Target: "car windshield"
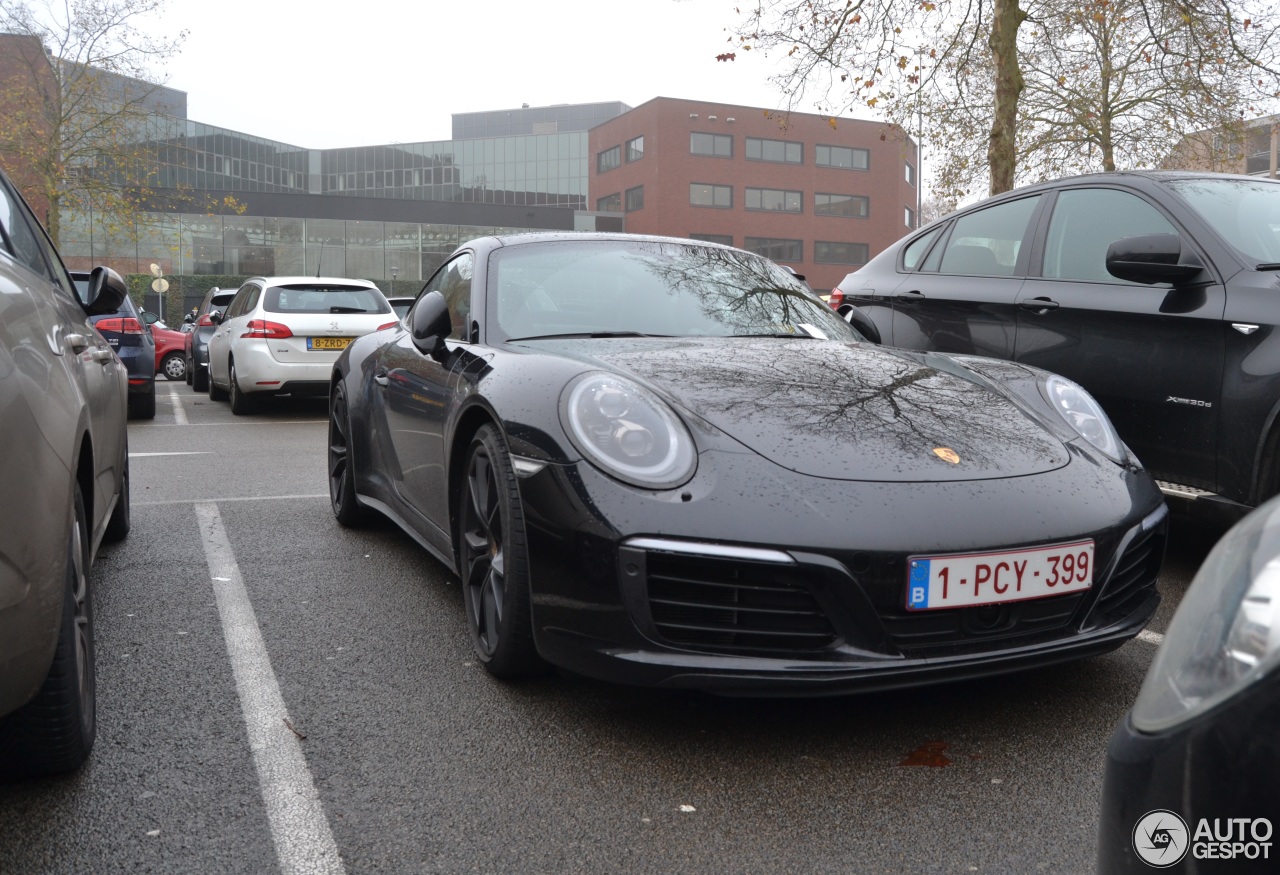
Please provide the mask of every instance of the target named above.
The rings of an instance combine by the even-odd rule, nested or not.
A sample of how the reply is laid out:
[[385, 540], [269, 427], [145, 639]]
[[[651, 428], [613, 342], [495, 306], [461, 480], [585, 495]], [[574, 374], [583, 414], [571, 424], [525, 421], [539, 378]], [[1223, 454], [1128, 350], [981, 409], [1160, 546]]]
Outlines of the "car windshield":
[[375, 289], [353, 286], [299, 284], [271, 287], [265, 292], [263, 308], [268, 312], [281, 313], [332, 314], [345, 313], [389, 313], [390, 309], [381, 294]]
[[1273, 265], [1280, 262], [1280, 183], [1265, 180], [1197, 178], [1169, 182], [1169, 186], [1182, 195], [1211, 226], [1250, 260], [1256, 263]]
[[570, 240], [561, 242], [515, 245], [496, 250], [491, 257], [488, 290], [490, 316], [509, 340], [569, 335], [632, 336], [786, 336], [860, 340], [856, 332], [791, 274], [769, 260], [739, 250], [666, 241], [626, 240]]

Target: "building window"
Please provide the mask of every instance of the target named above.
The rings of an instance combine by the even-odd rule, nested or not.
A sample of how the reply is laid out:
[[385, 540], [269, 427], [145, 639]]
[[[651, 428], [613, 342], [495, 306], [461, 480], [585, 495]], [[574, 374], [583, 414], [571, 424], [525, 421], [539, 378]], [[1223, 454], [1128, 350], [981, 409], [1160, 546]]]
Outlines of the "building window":
[[729, 208], [733, 207], [733, 188], [729, 186], [695, 183], [690, 183], [690, 204], [694, 206]]
[[628, 189], [625, 193], [625, 208], [627, 212], [638, 210], [643, 208], [644, 204], [644, 193], [643, 186]]
[[690, 154], [717, 157], [733, 157], [733, 136], [693, 132], [690, 136]]
[[844, 194], [816, 193], [814, 211], [816, 215], [844, 217], [867, 217], [869, 213], [869, 197]]
[[869, 251], [868, 244], [860, 243], [815, 241], [814, 246], [814, 259], [816, 263], [851, 265], [862, 265], [868, 261]]
[[779, 262], [803, 262], [803, 245], [801, 240], [795, 240], [753, 237], [745, 237], [744, 242], [744, 249]]
[[915, 228], [915, 211], [909, 207], [905, 207], [905, 212], [904, 217], [906, 228]]
[[750, 160], [757, 160], [781, 163], [803, 164], [803, 144], [798, 142], [753, 138], [749, 137], [745, 139], [746, 158]]
[[815, 161], [818, 166], [846, 169], [867, 170], [869, 166], [869, 150], [846, 147], [817, 145], [815, 149]]
[[733, 237], [730, 235], [708, 234], [693, 233], [689, 235], [690, 239], [721, 244], [729, 246], [733, 246]]
[[639, 160], [644, 157], [644, 137], [640, 136], [626, 141], [626, 161], [631, 162]]
[[915, 186], [916, 180], [915, 168], [912, 164], [908, 163], [905, 166], [905, 179], [908, 184]]
[[614, 193], [607, 196], [599, 198], [596, 203], [596, 210], [602, 212], [621, 212], [621, 194]]
[[603, 173], [621, 166], [621, 147], [615, 146], [597, 154], [597, 173]]
[[746, 199], [745, 208], [749, 210], [760, 210], [798, 213], [802, 212], [802, 192], [794, 191], [754, 188], [747, 188], [745, 194]]

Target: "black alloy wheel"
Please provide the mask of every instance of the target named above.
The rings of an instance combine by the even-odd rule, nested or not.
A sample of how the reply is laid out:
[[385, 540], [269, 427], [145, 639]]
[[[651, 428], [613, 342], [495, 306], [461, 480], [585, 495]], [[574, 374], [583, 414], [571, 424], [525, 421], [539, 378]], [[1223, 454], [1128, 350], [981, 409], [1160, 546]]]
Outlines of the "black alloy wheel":
[[529, 591], [529, 568], [522, 510], [515, 474], [500, 431], [490, 423], [481, 427], [471, 443], [460, 501], [459, 542], [465, 611], [477, 655], [489, 673], [502, 679], [537, 675], [546, 669], [534, 646]]
[[96, 733], [96, 694], [93, 611], [91, 597], [89, 551], [89, 526], [82, 493], [78, 485], [74, 489], [74, 518], [69, 537], [65, 591], [59, 635], [48, 675], [33, 699], [17, 711], [0, 721], [0, 775], [7, 777], [44, 776], [72, 771], [82, 764], [92, 749]]
[[229, 394], [231, 410], [236, 415], [245, 415], [253, 412], [254, 400], [239, 387], [234, 361], [229, 362]]
[[333, 512], [338, 522], [345, 527], [357, 527], [366, 521], [366, 512], [359, 504], [356, 497], [350, 434], [350, 420], [344, 384], [337, 383], [331, 397], [328, 442], [328, 470], [329, 490]]
[[193, 386], [193, 378], [192, 373], [193, 369], [191, 361], [184, 356], [183, 360], [185, 381], [188, 386]]
[[189, 370], [190, 380], [193, 391], [199, 393], [209, 392], [210, 388], [209, 370], [207, 364], [203, 368], [198, 364], [193, 357]]

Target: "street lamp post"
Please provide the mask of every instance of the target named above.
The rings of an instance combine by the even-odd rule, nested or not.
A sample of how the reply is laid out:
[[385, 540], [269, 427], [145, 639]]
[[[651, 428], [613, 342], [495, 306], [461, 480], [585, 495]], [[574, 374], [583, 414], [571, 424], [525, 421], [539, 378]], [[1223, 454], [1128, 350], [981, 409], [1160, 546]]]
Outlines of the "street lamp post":
[[394, 297], [395, 293], [394, 285], [399, 271], [399, 267], [390, 268], [392, 278], [391, 291], [391, 296]]

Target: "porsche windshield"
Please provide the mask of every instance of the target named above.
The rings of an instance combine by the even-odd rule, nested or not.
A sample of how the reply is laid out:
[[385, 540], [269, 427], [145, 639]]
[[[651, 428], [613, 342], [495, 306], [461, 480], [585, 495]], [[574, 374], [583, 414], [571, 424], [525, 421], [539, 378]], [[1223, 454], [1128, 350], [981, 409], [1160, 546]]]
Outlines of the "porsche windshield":
[[739, 250], [666, 241], [630, 240], [568, 240], [513, 245], [498, 250], [491, 256], [488, 284], [489, 315], [507, 339], [531, 339], [562, 336], [796, 336], [851, 341], [861, 339], [852, 328], [793, 276], [769, 260]]

